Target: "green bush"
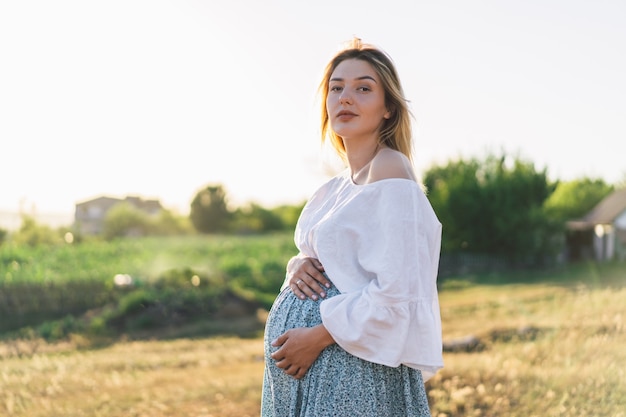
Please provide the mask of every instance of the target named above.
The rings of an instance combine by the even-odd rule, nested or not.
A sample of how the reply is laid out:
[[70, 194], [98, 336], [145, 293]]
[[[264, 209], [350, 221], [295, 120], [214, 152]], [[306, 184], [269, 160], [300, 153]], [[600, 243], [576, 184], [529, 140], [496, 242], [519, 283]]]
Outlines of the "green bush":
[[2, 245], [6, 240], [8, 236], [8, 230], [1, 228], [0, 229], [0, 245]]
[[[109, 241], [90, 240], [78, 243], [47, 246], [16, 245], [13, 241], [0, 247], [0, 333], [14, 331], [26, 326], [43, 326], [40, 330], [47, 338], [66, 334], [68, 326], [55, 323], [69, 316], [74, 317], [87, 331], [97, 335], [128, 331], [133, 328], [172, 326], [234, 313], [253, 312], [260, 306], [269, 307], [283, 280], [285, 263], [295, 252], [291, 233], [271, 235], [235, 236], [204, 235], [160, 237], [122, 238]], [[130, 280], [122, 286], [113, 279], [117, 274], [130, 276]]]
[[44, 322], [44, 323], [37, 327], [37, 333], [43, 338], [48, 341], [54, 341], [63, 340], [73, 333], [78, 333], [83, 331], [84, 327], [81, 322], [71, 315], [69, 315], [60, 320]]
[[176, 268], [165, 271], [153, 284], [156, 288], [162, 289], [167, 288], [188, 288], [195, 286], [205, 285], [209, 281], [205, 278], [203, 279], [201, 273], [195, 271], [189, 267], [182, 268]]
[[32, 247], [39, 246], [43, 246], [56, 245], [64, 243], [64, 240], [60, 233], [45, 225], [38, 224], [32, 216], [24, 215], [22, 217], [22, 223], [20, 227], [16, 232], [12, 234], [12, 241], [19, 245], [27, 245]]
[[117, 313], [120, 316], [136, 314], [157, 303], [157, 294], [154, 290], [140, 289], [133, 291], [121, 298], [118, 304]]

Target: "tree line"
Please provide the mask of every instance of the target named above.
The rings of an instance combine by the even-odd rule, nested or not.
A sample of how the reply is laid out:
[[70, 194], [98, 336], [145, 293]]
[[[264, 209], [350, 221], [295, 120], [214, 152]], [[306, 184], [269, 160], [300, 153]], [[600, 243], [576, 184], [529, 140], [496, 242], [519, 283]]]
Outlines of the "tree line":
[[491, 255], [503, 260], [507, 266], [529, 265], [536, 266], [552, 260], [563, 250], [566, 233], [566, 222], [584, 216], [597, 204], [619, 186], [608, 184], [603, 180], [586, 177], [569, 181], [550, 181], [546, 169], [537, 170], [532, 162], [516, 157], [490, 154], [482, 160], [477, 158], [449, 161], [446, 165], [434, 167], [426, 172], [424, 182], [428, 196], [444, 228], [442, 247], [443, 253], [467, 253]]
[[[447, 253], [471, 253], [494, 255], [512, 264], [539, 264], [543, 258], [552, 257], [563, 248], [567, 221], [582, 217], [607, 195], [626, 184], [608, 184], [602, 179], [586, 177], [570, 181], [550, 180], [545, 169], [539, 171], [532, 162], [502, 153], [455, 160], [428, 168], [423, 177], [423, 184], [428, 197], [443, 226], [442, 252]], [[105, 219], [104, 239], [112, 239], [132, 235], [177, 235], [197, 233], [204, 234], [253, 234], [292, 230], [305, 203], [267, 208], [255, 203], [233, 208], [229, 206], [227, 193], [222, 184], [208, 184], [197, 192], [190, 205], [189, 215], [181, 216], [164, 209], [158, 216], [151, 216], [134, 207], [121, 203], [109, 211]], [[10, 237], [13, 241], [32, 245], [72, 240], [77, 242], [83, 237], [72, 235], [71, 227], [56, 231], [38, 224], [26, 216], [20, 229], [12, 234], [0, 229], [0, 243]]]
[[[512, 264], [539, 264], [543, 258], [551, 257], [562, 250], [567, 221], [582, 217], [619, 186], [606, 183], [603, 179], [586, 177], [570, 181], [550, 180], [546, 169], [538, 170], [531, 161], [504, 154], [489, 154], [481, 159], [476, 157], [467, 159], [450, 160], [446, 164], [432, 167], [425, 172], [423, 183], [428, 197], [444, 228], [442, 246], [443, 252], [460, 252], [495, 255]], [[254, 204], [232, 211], [228, 209], [226, 192], [221, 185], [210, 185], [197, 193], [191, 204], [190, 219], [195, 229], [202, 233], [231, 232], [259, 232], [292, 229], [295, 225], [302, 206], [284, 206], [270, 210]]]
[[233, 210], [229, 209], [227, 199], [227, 194], [223, 186], [219, 184], [212, 184], [205, 187], [196, 194], [191, 203], [189, 218], [195, 230], [200, 233], [258, 233], [273, 232], [283, 230], [289, 230], [294, 229], [300, 212], [304, 206], [304, 202], [299, 205], [284, 205], [269, 209], [255, 203], [250, 203], [246, 206], [237, 208]]

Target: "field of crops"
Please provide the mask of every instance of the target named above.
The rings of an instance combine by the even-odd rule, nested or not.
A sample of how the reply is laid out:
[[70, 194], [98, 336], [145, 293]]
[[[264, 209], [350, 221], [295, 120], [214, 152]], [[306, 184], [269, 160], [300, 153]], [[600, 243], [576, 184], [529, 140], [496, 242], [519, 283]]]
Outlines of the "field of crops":
[[[601, 265], [589, 264], [549, 271], [458, 277], [444, 281], [440, 294], [445, 345], [462, 347], [454, 351], [451, 347], [444, 353], [445, 368], [426, 384], [434, 417], [489, 416], [536, 417], [543, 416], [601, 416], [626, 417], [626, 309], [626, 266], [622, 264]], [[261, 335], [246, 337], [203, 336], [199, 334], [171, 339], [160, 329], [152, 339], [119, 339], [102, 344], [88, 334], [72, 333], [54, 342], [35, 337], [0, 339], [0, 415], [11, 417], [94, 416], [199, 417], [258, 416], [263, 367]], [[7, 294], [21, 280], [44, 286], [52, 279], [72, 281], [89, 280], [107, 282], [107, 288], [114, 288], [113, 277], [120, 272], [147, 282], [160, 280], [169, 270], [194, 270], [203, 281], [237, 280], [237, 270], [253, 279], [263, 279], [265, 271], [275, 269], [280, 276], [293, 249], [289, 235], [262, 238], [198, 238], [191, 243], [174, 239], [125, 241], [117, 249], [104, 245], [102, 253], [93, 248], [59, 249], [60, 253], [0, 250], [0, 277]], [[230, 326], [249, 328], [251, 317], [228, 321]], [[64, 275], [62, 267], [65, 263], [81, 273]], [[1, 320], [10, 320], [4, 311]], [[66, 249], [65, 262], [59, 260]], [[41, 275], [28, 275], [29, 269]]]
[[96, 241], [78, 244], [44, 247], [13, 246], [7, 245], [0, 246], [0, 333], [56, 319], [71, 320], [88, 311], [117, 303], [130, 304], [146, 301], [155, 302], [163, 299], [172, 304], [192, 306], [200, 303], [211, 304], [227, 291], [249, 298], [267, 307], [283, 281], [286, 261], [296, 253], [292, 235], [286, 234], [241, 237], [229, 236], [206, 236], [127, 239], [111, 242]]
[[171, 269], [187, 267], [211, 274], [236, 268], [246, 269], [256, 273], [269, 264], [280, 263], [281, 273], [284, 269], [285, 258], [293, 255], [295, 248], [292, 235], [288, 232], [283, 234], [241, 237], [233, 236], [197, 236], [130, 238], [113, 241], [96, 241], [56, 246], [13, 246], [9, 243], [0, 246], [0, 285], [22, 282], [31, 282], [39, 284], [54, 283], [82, 280], [92, 280], [113, 282], [113, 277], [117, 274], [129, 274], [135, 279], [144, 281], [154, 279], [164, 272]]

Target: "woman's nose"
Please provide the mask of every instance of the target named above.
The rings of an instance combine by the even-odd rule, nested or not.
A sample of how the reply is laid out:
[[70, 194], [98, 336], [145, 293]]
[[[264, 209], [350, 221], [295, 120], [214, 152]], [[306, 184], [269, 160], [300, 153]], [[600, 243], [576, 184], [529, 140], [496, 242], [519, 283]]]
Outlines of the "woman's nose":
[[351, 98], [349, 94], [345, 88], [341, 93], [339, 100], [341, 104], [347, 104], [351, 103]]

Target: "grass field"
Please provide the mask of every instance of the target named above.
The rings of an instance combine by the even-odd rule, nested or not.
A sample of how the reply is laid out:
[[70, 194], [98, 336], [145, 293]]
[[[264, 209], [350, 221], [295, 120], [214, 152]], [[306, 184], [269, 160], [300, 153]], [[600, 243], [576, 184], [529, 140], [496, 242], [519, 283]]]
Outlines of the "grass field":
[[[433, 416], [525, 416], [601, 416], [626, 417], [626, 307], [626, 271], [623, 265], [601, 268], [593, 265], [570, 270], [531, 275], [472, 277], [448, 281], [440, 295], [445, 341], [473, 335], [479, 342], [472, 352], [444, 353], [445, 368], [427, 383]], [[0, 344], [0, 415], [9, 417], [140, 416], [152, 417], [171, 416], [221, 417], [230, 416], [258, 416], [263, 367], [262, 338], [213, 338], [141, 341], [124, 341], [98, 348], [78, 335], [63, 343], [47, 344], [31, 340], [20, 343], [39, 343], [30, 355], [27, 346], [17, 346], [18, 340]]]
[[[153, 301], [165, 299], [170, 307], [177, 303], [193, 307], [191, 298], [206, 300], [216, 297], [216, 293], [235, 292], [242, 298], [253, 299], [269, 308], [276, 290], [283, 282], [286, 261], [296, 253], [292, 235], [288, 232], [272, 235], [231, 236], [227, 235], [152, 237], [124, 239], [113, 241], [91, 241], [73, 245], [35, 246], [0, 245], [0, 339], [5, 333], [29, 326], [35, 328], [45, 323], [70, 317], [77, 318], [91, 310], [107, 307], [114, 308], [133, 292], [138, 297], [151, 297]], [[114, 283], [117, 275], [131, 277], [132, 285], [122, 288]], [[210, 308], [217, 303], [203, 302], [204, 307]]]

